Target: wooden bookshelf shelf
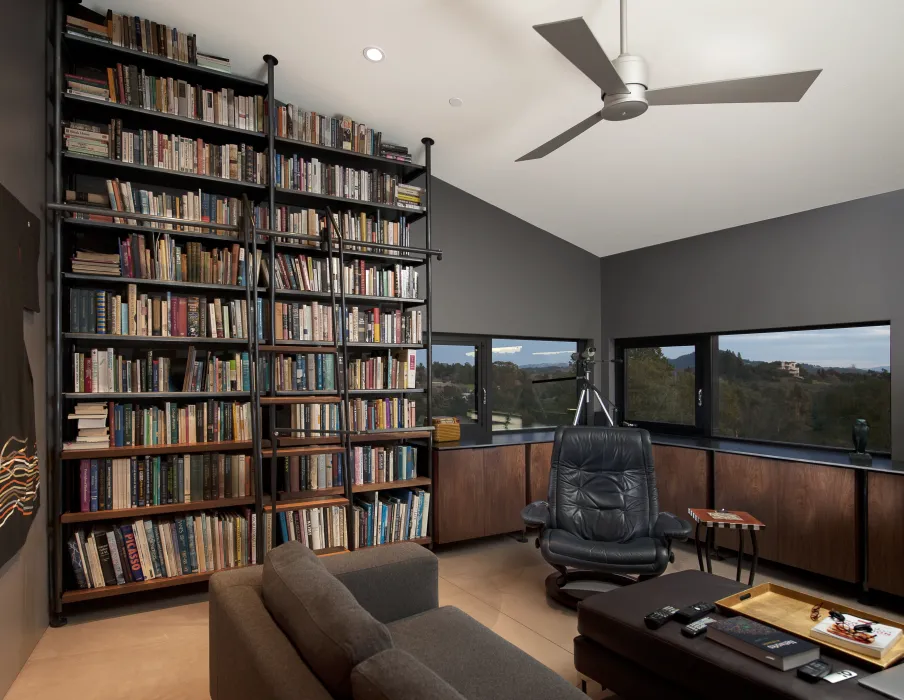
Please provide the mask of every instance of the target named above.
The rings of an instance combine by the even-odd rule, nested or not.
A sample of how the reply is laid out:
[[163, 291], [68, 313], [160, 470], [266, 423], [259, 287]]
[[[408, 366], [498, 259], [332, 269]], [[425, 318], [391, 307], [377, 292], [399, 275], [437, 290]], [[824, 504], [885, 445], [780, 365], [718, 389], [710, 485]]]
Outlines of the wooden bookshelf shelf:
[[419, 343], [400, 343], [378, 342], [349, 342], [348, 344], [349, 348], [385, 348], [392, 349], [394, 348], [401, 349], [405, 348], [410, 349], [424, 349], [423, 345]]
[[[346, 294], [347, 303], [352, 304], [360, 302], [395, 304], [406, 306], [420, 306], [426, 303], [424, 299], [350, 294]], [[332, 295], [328, 292], [299, 290], [283, 289], [275, 289], [276, 296], [289, 297], [315, 298], [329, 300]], [[259, 293], [267, 292], [266, 288], [259, 288]]]
[[364, 154], [345, 149], [306, 142], [300, 140], [277, 136], [275, 139], [278, 151], [326, 159], [332, 165], [341, 165], [349, 167], [355, 167], [369, 170], [376, 169], [394, 174], [406, 182], [426, 172], [425, 166], [375, 155]]
[[73, 449], [63, 450], [61, 456], [62, 460], [75, 460], [99, 458], [114, 458], [166, 454], [183, 454], [250, 450], [253, 446], [253, 441], [227, 441], [181, 444], [144, 446], [110, 447], [91, 449]]
[[228, 498], [188, 503], [181, 503], [91, 512], [76, 512], [64, 513], [61, 518], [62, 523], [72, 523], [139, 518], [146, 516], [206, 510], [221, 509], [255, 504], [255, 497], [240, 497], [236, 498]]
[[359, 493], [401, 488], [409, 488], [429, 486], [433, 483], [429, 477], [416, 477], [416, 478], [405, 480], [399, 480], [388, 482], [361, 484], [356, 484], [352, 486], [352, 493]]
[[133, 344], [142, 346], [152, 344], [168, 345], [172, 344], [241, 346], [247, 348], [248, 339], [231, 338], [227, 339], [203, 337], [157, 336], [135, 336], [110, 334], [73, 333], [65, 332], [61, 336], [67, 340], [106, 344], [110, 343], [123, 344]]
[[404, 216], [407, 223], [412, 223], [422, 218], [426, 213], [426, 209], [409, 209], [393, 205], [366, 201], [331, 195], [299, 191], [287, 188], [275, 187], [278, 203], [306, 207], [322, 207], [326, 205], [346, 205], [356, 210], [380, 215], [387, 219], [394, 220]]
[[433, 542], [431, 537], [421, 537], [417, 538], [388, 542], [377, 545], [363, 545], [358, 547], [358, 549], [368, 549], [376, 547], [380, 547], [396, 545], [408, 542], [412, 542], [421, 545], [429, 545]]
[[250, 392], [240, 391], [231, 391], [229, 392], [125, 392], [103, 393], [64, 392], [63, 398], [86, 401], [97, 400], [101, 401], [120, 400], [138, 401], [143, 400], [186, 400], [220, 398], [228, 399], [233, 398], [250, 398]]
[[425, 390], [421, 388], [401, 389], [391, 388], [389, 389], [350, 389], [348, 393], [352, 396], [366, 396], [395, 395], [399, 395], [423, 393]]
[[[164, 56], [154, 55], [96, 40], [73, 35], [64, 32], [64, 39], [70, 50], [82, 51], [102, 56], [106, 62], [126, 62], [143, 63], [154, 66], [154, 70], [168, 70], [179, 75], [189, 75], [196, 82], [200, 82], [205, 89], [218, 87], [221, 85], [248, 90], [250, 94], [265, 94], [267, 87], [266, 82], [178, 61]], [[162, 77], [178, 77], [168, 74]]]
[[[293, 456], [306, 456], [324, 454], [338, 454], [344, 452], [344, 448], [338, 445], [328, 445], [324, 446], [292, 447], [287, 448], [285, 447], [277, 449], [277, 458]], [[263, 450], [263, 459], [272, 458], [272, 450]]]
[[[410, 257], [404, 254], [396, 255], [362, 251], [348, 250], [353, 246], [367, 246], [367, 242], [346, 241], [345, 258], [371, 260], [379, 263], [396, 264], [414, 266], [426, 265], [426, 258]], [[314, 256], [327, 257], [328, 252], [320, 247], [296, 243], [280, 242], [274, 242], [275, 248], [287, 249]], [[340, 253], [338, 247], [333, 247], [332, 251], [335, 257]]]
[[302, 446], [327, 445], [340, 445], [340, 438], [337, 436], [301, 437], [284, 437], [280, 436], [278, 440], [280, 448]]
[[[88, 284], [92, 286], [105, 285], [124, 285], [133, 284], [139, 287], [159, 287], [190, 290], [213, 290], [219, 293], [245, 295], [246, 289], [244, 285], [227, 285], [207, 283], [135, 278], [118, 276], [95, 275], [66, 272], [62, 277], [68, 281], [80, 284]], [[243, 339], [247, 344], [247, 339]]]
[[[63, 225], [69, 228], [75, 228], [99, 231], [108, 233], [112, 236], [118, 236], [131, 233], [154, 234], [168, 234], [173, 237], [205, 240], [226, 245], [235, 243], [244, 244], [241, 239], [230, 235], [189, 231], [183, 231], [164, 228], [156, 228], [145, 226], [68, 217], [63, 220]], [[186, 220], [185, 225], [203, 227], [203, 222], [197, 222], [193, 220]], [[128, 218], [126, 215], [120, 218]]]
[[345, 490], [345, 486], [335, 486], [319, 489], [313, 489], [296, 492], [286, 492], [280, 491], [278, 495], [277, 505], [283, 502], [295, 502], [304, 501], [308, 499], [321, 500], [324, 498], [338, 496], [344, 494]]
[[264, 352], [288, 353], [292, 354], [299, 353], [315, 353], [334, 354], [338, 351], [332, 341], [307, 341], [277, 340], [275, 344], [263, 344], [259, 345], [259, 351]]
[[348, 553], [349, 551], [346, 547], [337, 546], [313, 551], [319, 557], [333, 556], [334, 555]]
[[350, 439], [352, 443], [363, 443], [426, 438], [432, 436], [432, 431], [426, 430], [422, 431], [396, 432], [390, 431], [369, 433], [358, 435], [351, 435]]
[[[276, 512], [292, 511], [313, 508], [333, 506], [345, 506], [349, 503], [348, 499], [344, 497], [335, 496], [333, 497], [323, 497], [319, 498], [303, 499], [292, 501], [277, 502], [275, 509]], [[265, 512], [270, 512], [274, 510], [272, 504], [265, 504], [264, 507]]]
[[341, 399], [335, 392], [331, 394], [321, 395], [290, 395], [262, 396], [259, 402], [263, 405], [298, 404], [317, 403], [340, 403]]
[[[62, 602], [67, 603], [84, 601], [94, 599], [124, 595], [132, 593], [207, 581], [215, 572], [206, 572], [204, 573], [195, 573], [165, 578], [157, 578], [145, 581], [128, 583], [122, 585], [108, 586], [100, 588], [70, 590], [62, 593]], [[224, 571], [232, 569], [222, 569], [219, 571]]]
[[126, 162], [110, 158], [63, 152], [64, 159], [86, 174], [109, 178], [110, 174], [121, 173], [126, 179], [137, 178], [139, 182], [172, 187], [202, 187], [213, 190], [216, 194], [237, 193], [251, 193], [259, 196], [267, 190], [267, 185], [237, 180], [233, 180], [215, 176], [191, 173]]
[[110, 101], [105, 101], [73, 94], [63, 94], [64, 105], [72, 107], [76, 105], [87, 113], [93, 112], [99, 114], [107, 113], [117, 114], [125, 120], [130, 118], [134, 121], [142, 123], [159, 123], [166, 131], [176, 131], [182, 126], [189, 130], [214, 134], [221, 133], [223, 139], [252, 139], [263, 142], [267, 137], [266, 133], [226, 125], [222, 125], [189, 117], [176, 115]]

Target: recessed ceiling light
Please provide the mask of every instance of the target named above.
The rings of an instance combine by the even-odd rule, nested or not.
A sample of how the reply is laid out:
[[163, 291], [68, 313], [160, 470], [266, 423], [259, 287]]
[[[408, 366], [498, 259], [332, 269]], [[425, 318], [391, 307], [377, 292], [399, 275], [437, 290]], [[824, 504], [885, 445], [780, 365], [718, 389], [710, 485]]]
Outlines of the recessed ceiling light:
[[378, 62], [383, 60], [385, 56], [384, 51], [378, 47], [373, 46], [369, 46], [363, 50], [363, 54], [366, 59], [374, 62]]
[[454, 107], [458, 107], [462, 106], [463, 102], [461, 98], [455, 97], [453, 97], [449, 99], [449, 104]]

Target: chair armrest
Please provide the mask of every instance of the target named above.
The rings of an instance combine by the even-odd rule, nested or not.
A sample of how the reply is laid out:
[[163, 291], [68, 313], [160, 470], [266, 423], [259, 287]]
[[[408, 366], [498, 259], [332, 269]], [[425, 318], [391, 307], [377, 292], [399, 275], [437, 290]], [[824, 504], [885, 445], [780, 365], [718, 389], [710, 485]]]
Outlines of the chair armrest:
[[673, 539], [683, 541], [689, 538], [693, 528], [689, 522], [667, 512], [661, 512], [658, 516], [653, 529], [653, 536], [663, 539]]
[[543, 501], [538, 501], [530, 504], [523, 508], [521, 512], [522, 519], [526, 526], [531, 526], [543, 528], [548, 527], [549, 523], [549, 506], [547, 502]]
[[419, 544], [402, 542], [391, 546], [366, 548], [350, 553], [320, 558], [324, 567], [348, 588], [360, 604], [378, 620], [384, 624], [438, 607], [438, 560], [434, 554]]

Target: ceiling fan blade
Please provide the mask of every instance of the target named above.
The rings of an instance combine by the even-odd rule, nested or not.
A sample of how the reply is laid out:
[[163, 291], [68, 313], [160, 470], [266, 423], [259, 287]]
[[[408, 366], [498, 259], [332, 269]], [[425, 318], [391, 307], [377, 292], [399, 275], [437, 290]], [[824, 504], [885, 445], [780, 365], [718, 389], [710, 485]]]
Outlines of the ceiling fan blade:
[[601, 112], [596, 112], [588, 118], [534, 150], [517, 159], [517, 162], [542, 158], [564, 145], [602, 120], [602, 116]]
[[610, 60], [584, 20], [581, 17], [544, 24], [535, 25], [534, 29], [566, 58], [607, 94], [628, 94], [629, 90], [619, 76]]
[[801, 99], [821, 72], [820, 69], [808, 71], [736, 79], [649, 90], [645, 94], [650, 106], [676, 105], [744, 103], [795, 102]]

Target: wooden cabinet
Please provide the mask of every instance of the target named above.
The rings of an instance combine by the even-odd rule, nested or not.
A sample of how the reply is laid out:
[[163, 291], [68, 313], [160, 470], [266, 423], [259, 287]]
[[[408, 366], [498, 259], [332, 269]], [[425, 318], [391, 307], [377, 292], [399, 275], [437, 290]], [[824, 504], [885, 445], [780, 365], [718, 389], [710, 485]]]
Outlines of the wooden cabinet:
[[548, 500], [548, 490], [553, 446], [553, 442], [528, 444], [527, 447], [528, 489], [527, 502], [544, 501]]
[[869, 586], [878, 590], [904, 596], [904, 507], [904, 475], [875, 472], [870, 472], [867, 476], [868, 499], [867, 512], [868, 534], [868, 556], [867, 565]]
[[[855, 470], [846, 468], [759, 458], [717, 452], [714, 457], [714, 473], [715, 507], [749, 512], [765, 524], [766, 528], [758, 534], [760, 557], [851, 582], [858, 579], [859, 531]], [[737, 549], [737, 536], [726, 531], [717, 533], [717, 544], [730, 549]]]
[[435, 451], [434, 456], [434, 541], [439, 544], [516, 531], [523, 529], [520, 512], [526, 503], [526, 472], [525, 445]]
[[659, 445], [653, 445], [653, 456], [659, 500], [659, 511], [668, 512], [689, 521], [688, 508], [709, 507], [711, 484], [710, 451]]

